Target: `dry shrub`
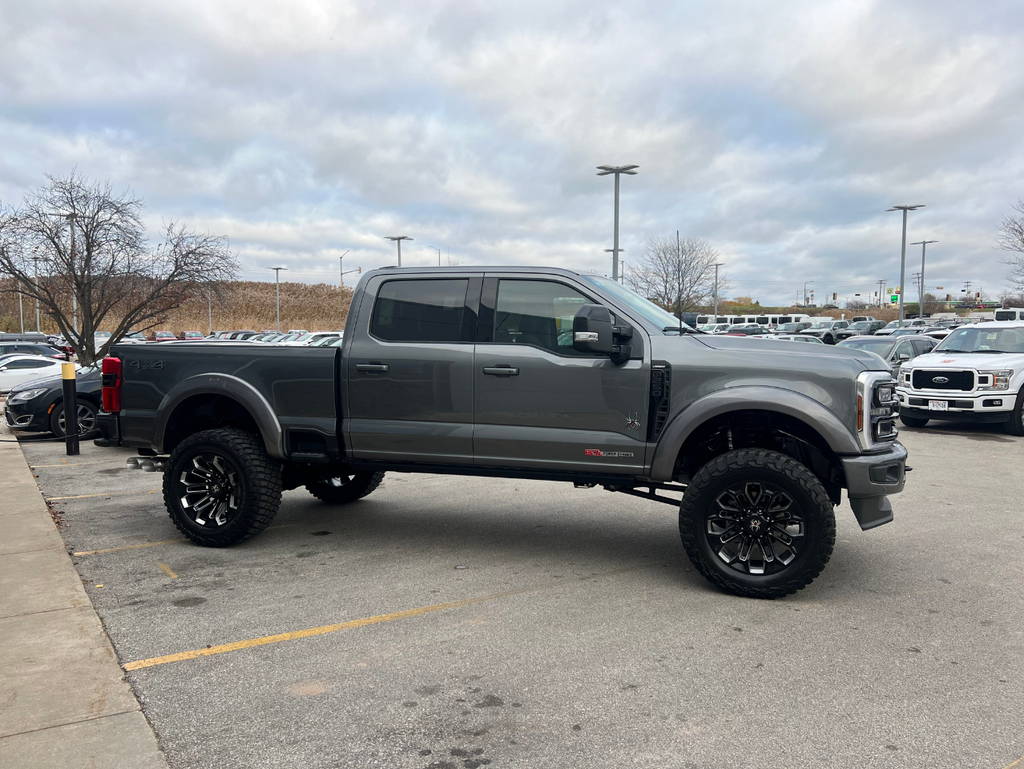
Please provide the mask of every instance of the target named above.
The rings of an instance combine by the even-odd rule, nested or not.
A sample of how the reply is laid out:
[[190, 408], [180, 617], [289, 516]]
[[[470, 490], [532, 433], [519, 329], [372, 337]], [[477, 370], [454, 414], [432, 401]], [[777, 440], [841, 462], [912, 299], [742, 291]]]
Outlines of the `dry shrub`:
[[[281, 284], [281, 329], [302, 328], [309, 330], [338, 330], [344, 328], [353, 290], [326, 284], [309, 284], [286, 282]], [[220, 284], [212, 297], [213, 326], [215, 330], [276, 329], [276, 293], [274, 283], [247, 281], [234, 281]], [[209, 330], [207, 297], [205, 293], [195, 295], [178, 309], [170, 313], [155, 329], [172, 331], [176, 333], [195, 330], [205, 333]], [[18, 299], [16, 295], [0, 293], [0, 331], [15, 332], [20, 330]], [[35, 307], [33, 299], [23, 301], [25, 331], [35, 330]], [[56, 333], [56, 324], [43, 315], [41, 324], [43, 332]], [[102, 324], [101, 329], [110, 330], [112, 323]], [[0, 280], [0, 289], [8, 287]]]

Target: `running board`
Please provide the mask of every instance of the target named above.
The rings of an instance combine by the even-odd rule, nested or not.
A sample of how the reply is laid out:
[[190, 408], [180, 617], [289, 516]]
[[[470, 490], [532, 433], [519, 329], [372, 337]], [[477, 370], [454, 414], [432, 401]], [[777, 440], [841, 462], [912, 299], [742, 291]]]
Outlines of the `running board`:
[[604, 485], [606, 490], [630, 495], [645, 499], [675, 506], [680, 504], [681, 498], [658, 495], [658, 490], [684, 494], [687, 488], [685, 484], [652, 482], [639, 484], [631, 486], [622, 486]]

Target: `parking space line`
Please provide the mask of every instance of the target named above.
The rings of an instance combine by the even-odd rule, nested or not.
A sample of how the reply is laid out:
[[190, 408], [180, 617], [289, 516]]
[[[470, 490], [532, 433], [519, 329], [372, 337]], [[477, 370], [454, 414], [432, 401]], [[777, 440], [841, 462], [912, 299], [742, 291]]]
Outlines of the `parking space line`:
[[126, 492], [119, 492], [79, 495], [44, 498], [46, 502], [64, 500], [90, 498], [103, 497], [114, 497], [130, 495], [149, 494], [155, 494], [159, 489], [145, 490]]
[[1005, 769], [1013, 769], [1013, 767], [1016, 767], [1024, 762], [1024, 755], [1018, 759], [1004, 768]]
[[112, 462], [122, 462], [120, 458], [86, 462], [79, 462], [71, 463], [64, 461], [58, 464], [30, 465], [31, 468], [35, 469], [42, 468], [65, 467], [73, 467], [100, 464], [108, 464]]
[[164, 573], [168, 575], [170, 579], [178, 579], [178, 575], [170, 568], [168, 564], [164, 563], [160, 563], [158, 566]]
[[[144, 548], [177, 543], [186, 543], [190, 540], [183, 538], [173, 539], [113, 547], [88, 551], [77, 551], [70, 553], [74, 556], [96, 555], [116, 552], [134, 549]], [[268, 531], [298, 525], [298, 523], [286, 523], [268, 527]]]
[[182, 543], [189, 541], [183, 538], [159, 541], [128, 545], [89, 551], [76, 551], [71, 554], [75, 556], [95, 555], [133, 549], [144, 548], [181, 542]]
[[125, 671], [130, 671], [276, 643], [306, 638], [413, 617], [494, 601], [500, 599], [593, 580], [602, 577], [654, 568], [654, 564], [644, 564], [574, 579], [510, 590], [386, 614], [373, 616], [299, 631], [288, 632], [202, 648], [168, 655], [129, 662], [122, 666]]

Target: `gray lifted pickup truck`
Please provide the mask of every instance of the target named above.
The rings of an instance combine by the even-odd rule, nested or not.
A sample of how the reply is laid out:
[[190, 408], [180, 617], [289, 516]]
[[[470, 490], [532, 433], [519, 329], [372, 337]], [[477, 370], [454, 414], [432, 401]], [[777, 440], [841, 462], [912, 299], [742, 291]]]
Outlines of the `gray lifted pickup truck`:
[[364, 275], [355, 292], [341, 348], [308, 348], [192, 343], [116, 346], [104, 365], [104, 407], [98, 444], [139, 447], [130, 464], [164, 472], [164, 498], [172, 519], [185, 536], [203, 546], [228, 546], [266, 529], [279, 508], [282, 490], [303, 486], [327, 504], [350, 504], [375, 490], [387, 471], [483, 475], [573, 482], [678, 505], [682, 545], [700, 572], [723, 589], [745, 596], [780, 597], [808, 585], [826, 565], [835, 541], [834, 509], [844, 487], [858, 521], [864, 530], [893, 520], [888, 496], [904, 489], [906, 449], [896, 440], [894, 384], [880, 357], [854, 349], [808, 350], [802, 346], [697, 333], [663, 310], [607, 278], [548, 268], [381, 269]]

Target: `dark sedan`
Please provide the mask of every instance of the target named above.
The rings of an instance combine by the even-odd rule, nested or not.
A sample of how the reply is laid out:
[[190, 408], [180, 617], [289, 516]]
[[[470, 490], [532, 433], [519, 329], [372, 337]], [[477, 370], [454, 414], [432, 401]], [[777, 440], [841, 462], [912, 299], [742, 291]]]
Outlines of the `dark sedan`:
[[885, 360], [892, 368], [894, 379], [899, 374], [902, 364], [922, 354], [928, 353], [938, 344], [938, 340], [926, 337], [916, 336], [911, 338], [890, 336], [870, 336], [854, 337], [840, 342], [837, 346], [869, 351], [877, 354]]
[[37, 355], [55, 358], [65, 358], [64, 354], [59, 350], [54, 347], [47, 344], [27, 342], [5, 342], [0, 344], [0, 355], [12, 354], [17, 353], [24, 354]]
[[[29, 381], [14, 387], [7, 398], [5, 412], [7, 424], [14, 429], [29, 432], [51, 432], [58, 437], [64, 437], [65, 423], [62, 380], [59, 376]], [[83, 367], [77, 372], [78, 414], [80, 434], [83, 438], [93, 437], [97, 431], [96, 417], [101, 405], [101, 377], [100, 366]]]
[[874, 334], [886, 326], [884, 321], [870, 320], [872, 321], [859, 321], [852, 323], [849, 327], [835, 332], [834, 336], [837, 342], [855, 336], [869, 336]]

